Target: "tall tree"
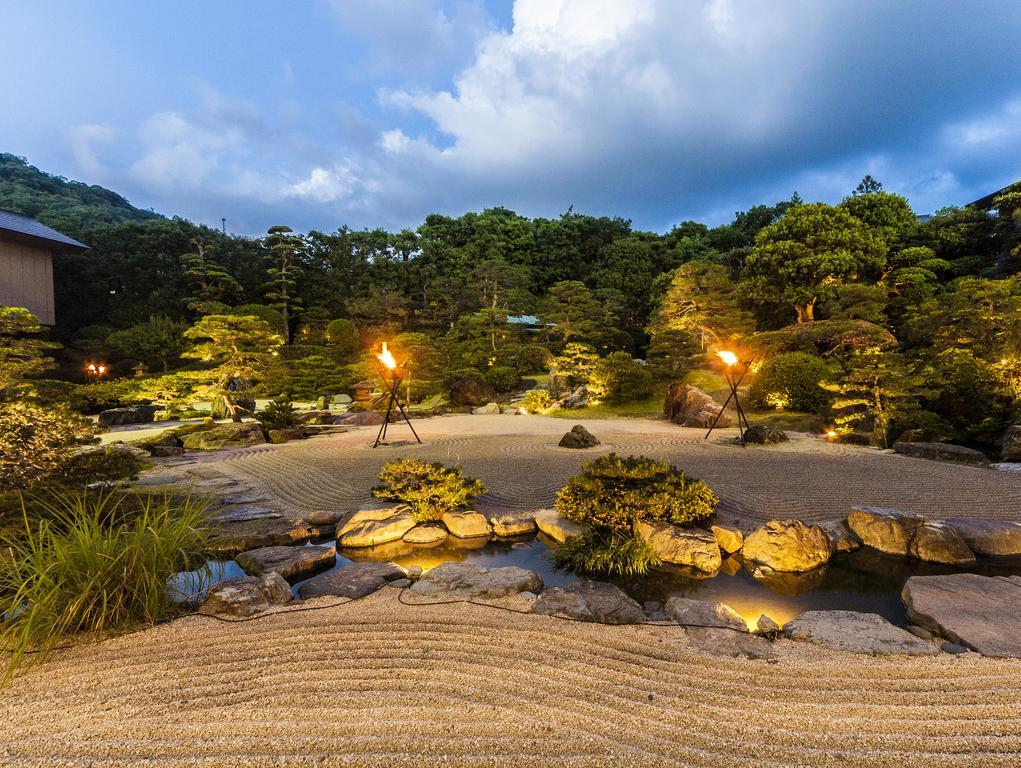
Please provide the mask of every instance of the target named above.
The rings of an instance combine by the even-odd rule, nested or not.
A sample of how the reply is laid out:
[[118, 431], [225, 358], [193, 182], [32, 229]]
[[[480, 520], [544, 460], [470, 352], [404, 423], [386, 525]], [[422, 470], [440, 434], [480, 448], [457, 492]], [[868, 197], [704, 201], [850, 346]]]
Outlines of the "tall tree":
[[243, 290], [240, 283], [234, 278], [226, 268], [212, 259], [208, 247], [196, 237], [193, 241], [195, 251], [182, 255], [182, 261], [185, 267], [184, 275], [188, 283], [190, 293], [186, 300], [187, 308], [198, 315], [222, 313], [225, 308], [242, 294]]
[[268, 228], [266, 243], [269, 249], [267, 275], [267, 289], [264, 295], [272, 307], [276, 308], [283, 315], [284, 325], [283, 331], [285, 343], [289, 343], [292, 331], [292, 323], [296, 308], [301, 303], [295, 294], [297, 279], [302, 270], [298, 257], [303, 243], [300, 238], [292, 234], [293, 230], [287, 226], [278, 225]]
[[26, 309], [14, 307], [0, 307], [0, 401], [18, 399], [32, 392], [31, 379], [39, 376], [55, 367], [54, 362], [46, 353], [61, 346], [40, 338], [43, 330], [33, 314]]

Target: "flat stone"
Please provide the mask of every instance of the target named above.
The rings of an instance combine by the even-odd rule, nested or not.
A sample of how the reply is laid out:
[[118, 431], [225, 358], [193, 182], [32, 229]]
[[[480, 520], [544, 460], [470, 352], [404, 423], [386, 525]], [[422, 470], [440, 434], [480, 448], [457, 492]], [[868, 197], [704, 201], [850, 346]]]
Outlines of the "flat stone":
[[207, 429], [186, 435], [182, 439], [183, 447], [189, 450], [204, 451], [214, 451], [229, 447], [233, 448], [246, 447], [265, 443], [265, 438], [260, 424], [251, 422], [233, 423], [219, 424]]
[[714, 627], [687, 627], [682, 630], [693, 646], [703, 651], [719, 657], [758, 659], [772, 659], [776, 654], [770, 642], [760, 636]]
[[635, 532], [663, 562], [693, 568], [704, 573], [716, 574], [722, 562], [722, 556], [716, 539], [712, 533], [699, 529], [688, 529], [662, 522], [640, 522], [635, 525]]
[[306, 524], [281, 517], [252, 519], [234, 522], [220, 522], [215, 524], [211, 539], [210, 550], [219, 553], [234, 553], [272, 546], [297, 545], [312, 537], [315, 532]]
[[211, 587], [198, 611], [200, 614], [234, 618], [244, 618], [264, 612], [272, 607], [289, 603], [292, 597], [291, 589], [285, 578], [274, 572], [261, 576], [251, 576], [238, 578], [219, 583]]
[[810, 526], [799, 520], [771, 520], [745, 538], [742, 555], [745, 560], [760, 564], [774, 571], [799, 573], [812, 570], [828, 562], [831, 555], [829, 539], [824, 531], [818, 526]]
[[987, 556], [1010, 556], [1021, 555], [1021, 523], [1006, 521], [995, 521], [960, 518], [953, 518], [942, 521], [956, 530], [971, 550], [977, 554]]
[[561, 438], [558, 444], [559, 447], [573, 449], [586, 449], [600, 445], [600, 441], [581, 424], [575, 426]]
[[414, 527], [404, 534], [402, 540], [410, 544], [421, 545], [425, 545], [436, 544], [446, 540], [448, 533], [446, 529], [441, 525], [435, 524], [421, 524]]
[[527, 513], [509, 513], [501, 515], [490, 517], [489, 521], [493, 534], [497, 536], [508, 537], [534, 534], [537, 529], [536, 522], [533, 516]]
[[394, 563], [369, 562], [355, 564], [323, 573], [313, 577], [299, 585], [298, 592], [301, 599], [307, 599], [324, 596], [335, 596], [356, 599], [372, 593], [388, 583], [404, 579], [408, 576], [404, 568]]
[[909, 578], [902, 591], [902, 599], [910, 619], [915, 623], [930, 630], [955, 643], [969, 647], [986, 656], [1021, 658], [1021, 577], [989, 577], [967, 573], [936, 576], [914, 576]]
[[338, 543], [344, 547], [369, 547], [399, 540], [417, 524], [409, 508], [402, 506], [389, 508], [360, 510], [338, 529]]
[[784, 636], [799, 642], [807, 642], [834, 650], [873, 655], [886, 655], [901, 654], [915, 656], [937, 654], [938, 650], [935, 646], [892, 624], [876, 614], [847, 611], [810, 611], [787, 623], [783, 629]]
[[485, 516], [480, 513], [472, 511], [457, 511], [444, 513], [442, 517], [442, 522], [450, 533], [459, 538], [476, 538], [490, 535], [491, 531], [489, 522]]
[[891, 555], [905, 556], [909, 555], [910, 545], [916, 529], [925, 522], [925, 517], [885, 507], [871, 506], [854, 506], [847, 519], [847, 524], [866, 546]]
[[262, 575], [272, 572], [278, 573], [289, 581], [298, 580], [333, 565], [336, 560], [336, 549], [332, 546], [312, 545], [310, 546], [272, 546], [239, 553], [235, 558], [238, 565], [251, 575]]
[[675, 595], [668, 598], [665, 607], [665, 612], [669, 617], [682, 626], [709, 627], [729, 629], [744, 633], [748, 632], [747, 624], [741, 616], [729, 606], [723, 603], [697, 600]]
[[480, 415], [493, 415], [500, 414], [500, 407], [498, 403], [494, 402], [491, 402], [473, 409], [471, 414]]
[[343, 516], [343, 513], [335, 510], [315, 510], [307, 513], [306, 519], [309, 524], [320, 528], [332, 528], [337, 525]]
[[249, 521], [254, 520], [270, 520], [279, 519], [283, 517], [281, 513], [264, 507], [252, 506], [242, 506], [224, 510], [211, 517], [211, 521], [215, 523], [232, 523]]
[[556, 509], [540, 509], [533, 514], [533, 518], [539, 530], [557, 542], [562, 543], [581, 534], [583, 530], [579, 524], [564, 517]]
[[742, 530], [735, 526], [720, 524], [713, 524], [710, 529], [721, 551], [727, 554], [732, 554], [741, 550], [744, 543], [744, 536]]
[[184, 454], [185, 449], [179, 446], [165, 445], [154, 445], [149, 448], [150, 455], [155, 458], [167, 458], [181, 456]]
[[456, 562], [446, 562], [422, 574], [409, 591], [415, 597], [423, 598], [464, 599], [488, 599], [501, 598], [524, 592], [536, 593], [544, 587], [541, 577], [535, 572], [514, 566], [487, 568], [472, 563]]
[[942, 443], [916, 442], [898, 442], [893, 443], [893, 449], [896, 453], [915, 458], [963, 463], [981, 466], [989, 465], [990, 461], [982, 452], [964, 446]]
[[844, 521], [832, 521], [820, 524], [830, 543], [830, 548], [833, 553], [845, 553], [855, 551], [861, 548], [862, 543], [850, 529]]
[[909, 548], [909, 554], [917, 559], [928, 562], [953, 565], [967, 565], [975, 562], [975, 556], [956, 529], [948, 525], [934, 521], [924, 523], [916, 529]]
[[644, 623], [646, 618], [640, 604], [614, 585], [603, 582], [588, 580], [579, 580], [565, 587], [550, 588], [540, 594], [533, 610], [537, 615], [560, 616], [578, 620], [607, 624], [635, 624]]

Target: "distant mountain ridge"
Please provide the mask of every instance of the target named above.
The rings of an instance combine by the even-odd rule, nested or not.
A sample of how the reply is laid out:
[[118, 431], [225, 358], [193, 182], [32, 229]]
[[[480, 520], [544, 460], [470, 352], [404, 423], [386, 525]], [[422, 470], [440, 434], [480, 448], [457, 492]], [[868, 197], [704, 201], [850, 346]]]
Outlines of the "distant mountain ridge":
[[165, 218], [156, 212], [137, 208], [116, 192], [97, 185], [91, 185], [47, 173], [29, 164], [27, 159], [8, 153], [0, 153], [0, 209], [31, 217], [73, 238], [82, 239], [99, 226], [134, 221], [144, 221]]

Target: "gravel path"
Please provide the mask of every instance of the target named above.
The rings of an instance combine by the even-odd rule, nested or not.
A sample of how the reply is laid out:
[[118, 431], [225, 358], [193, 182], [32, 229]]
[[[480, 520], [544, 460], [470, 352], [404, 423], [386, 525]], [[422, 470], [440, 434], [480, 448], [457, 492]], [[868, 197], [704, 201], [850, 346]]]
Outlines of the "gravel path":
[[514, 614], [474, 605], [406, 606], [397, 603], [395, 589], [386, 589], [363, 601], [312, 612], [272, 615], [259, 621], [232, 625], [194, 617], [96, 646], [77, 648], [27, 670], [0, 697], [0, 764], [7, 766], [554, 766], [925, 766], [1016, 766], [1021, 764], [1021, 662], [977, 657], [873, 658], [829, 652], [787, 641], [778, 644], [778, 663], [719, 658], [692, 649], [678, 627], [611, 627]]
[[[276, 446], [263, 446], [202, 456], [203, 462], [244, 483], [264, 490], [285, 508], [300, 515], [313, 510], [352, 510], [367, 499], [383, 462], [407, 455], [462, 465], [468, 474], [482, 479], [491, 491], [479, 503], [484, 511], [519, 511], [551, 506], [556, 492], [585, 460], [602, 453], [639, 454], [665, 459], [709, 483], [721, 498], [722, 514], [755, 522], [784, 516], [816, 521], [843, 519], [855, 503], [891, 506], [928, 515], [1021, 520], [1021, 474], [909, 458], [866, 448], [829, 443], [812, 435], [794, 434], [790, 444], [743, 449], [725, 442], [737, 430], [720, 430], [706, 443], [703, 430], [680, 428], [661, 421], [624, 419], [581, 421], [604, 445], [583, 451], [557, 448], [558, 440], [575, 422], [534, 416], [449, 416], [415, 422], [424, 442], [371, 449], [376, 427]], [[406, 427], [391, 427], [392, 438], [411, 437]]]

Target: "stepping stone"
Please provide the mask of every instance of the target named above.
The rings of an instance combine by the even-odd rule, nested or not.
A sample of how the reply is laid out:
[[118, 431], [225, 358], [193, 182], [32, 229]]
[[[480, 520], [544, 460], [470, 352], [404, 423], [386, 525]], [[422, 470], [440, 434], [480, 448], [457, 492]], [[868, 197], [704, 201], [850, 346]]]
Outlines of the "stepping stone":
[[251, 575], [262, 575], [272, 572], [278, 573], [289, 581], [297, 580], [332, 566], [336, 560], [336, 549], [332, 546], [313, 545], [315, 546], [278, 546], [266, 547], [240, 553], [235, 558], [239, 566]]
[[971, 549], [977, 554], [985, 556], [1010, 556], [1021, 555], [1021, 523], [1005, 521], [995, 521], [961, 518], [953, 518], [941, 521], [956, 530]]
[[895, 453], [915, 458], [962, 463], [980, 466], [988, 466], [991, 461], [981, 452], [967, 447], [951, 444], [919, 442], [895, 442], [892, 447]]
[[299, 596], [303, 599], [325, 596], [339, 596], [354, 599], [363, 597], [374, 592], [389, 582], [406, 579], [407, 573], [404, 568], [393, 563], [372, 562], [351, 565], [324, 573], [313, 577], [298, 586]]
[[1021, 577], [988, 577], [975, 574], [953, 574], [940, 576], [914, 576], [909, 578], [902, 591], [902, 598], [909, 617], [914, 623], [931, 630], [953, 642], [973, 649], [986, 656], [1021, 658]]
[[724, 603], [697, 600], [675, 595], [669, 597], [665, 605], [665, 613], [680, 625], [687, 626], [711, 627], [729, 629], [744, 633], [748, 632], [747, 624], [736, 611]]
[[289, 603], [292, 597], [291, 587], [283, 577], [276, 573], [269, 573], [262, 577], [251, 576], [238, 578], [219, 583], [210, 588], [204, 601], [199, 610], [199, 614], [235, 618], [244, 618], [264, 612], [272, 607]]
[[538, 529], [558, 543], [562, 543], [581, 534], [583, 529], [580, 525], [562, 516], [554, 509], [542, 509], [535, 512], [533, 516]]
[[410, 544], [421, 545], [437, 544], [447, 539], [448, 532], [442, 525], [432, 524], [427, 524], [423, 525], [417, 525], [402, 536], [403, 541]]
[[254, 520], [264, 520], [279, 519], [283, 517], [281, 513], [267, 508], [254, 506], [243, 506], [223, 511], [210, 518], [213, 523], [232, 523], [249, 521]]
[[635, 527], [635, 532], [663, 562], [688, 567], [707, 574], [715, 574], [720, 568], [722, 561], [721, 550], [713, 533], [699, 529], [689, 529], [662, 522], [639, 522]]
[[408, 507], [401, 506], [387, 509], [360, 510], [338, 530], [338, 543], [343, 547], [369, 547], [399, 540], [417, 524]]
[[446, 562], [423, 574], [410, 590], [416, 597], [473, 599], [500, 598], [524, 592], [536, 593], [544, 587], [541, 577], [535, 572], [514, 566], [487, 568], [472, 563]]
[[834, 650], [873, 655], [886, 655], [901, 654], [914, 656], [938, 654], [939, 650], [935, 646], [892, 624], [876, 614], [847, 611], [809, 611], [784, 625], [783, 634], [791, 640], [815, 644]]
[[260, 517], [255, 519], [216, 523], [210, 543], [210, 551], [218, 553], [237, 553], [270, 546], [297, 545], [314, 536], [314, 531], [302, 522], [297, 522], [281, 517]]
[[616, 586], [608, 583], [589, 580], [581, 580], [564, 587], [550, 588], [540, 594], [533, 609], [536, 614], [552, 616], [561, 616], [579, 620], [605, 624], [639, 624], [647, 621], [641, 605]]
[[537, 529], [534, 517], [526, 513], [516, 514], [511, 513], [493, 517], [489, 519], [494, 535], [508, 537], [533, 534]]
[[448, 512], [443, 514], [442, 521], [450, 533], [459, 538], [472, 538], [489, 536], [491, 532], [489, 522], [485, 516], [480, 513], [472, 511], [464, 511], [462, 512]]

